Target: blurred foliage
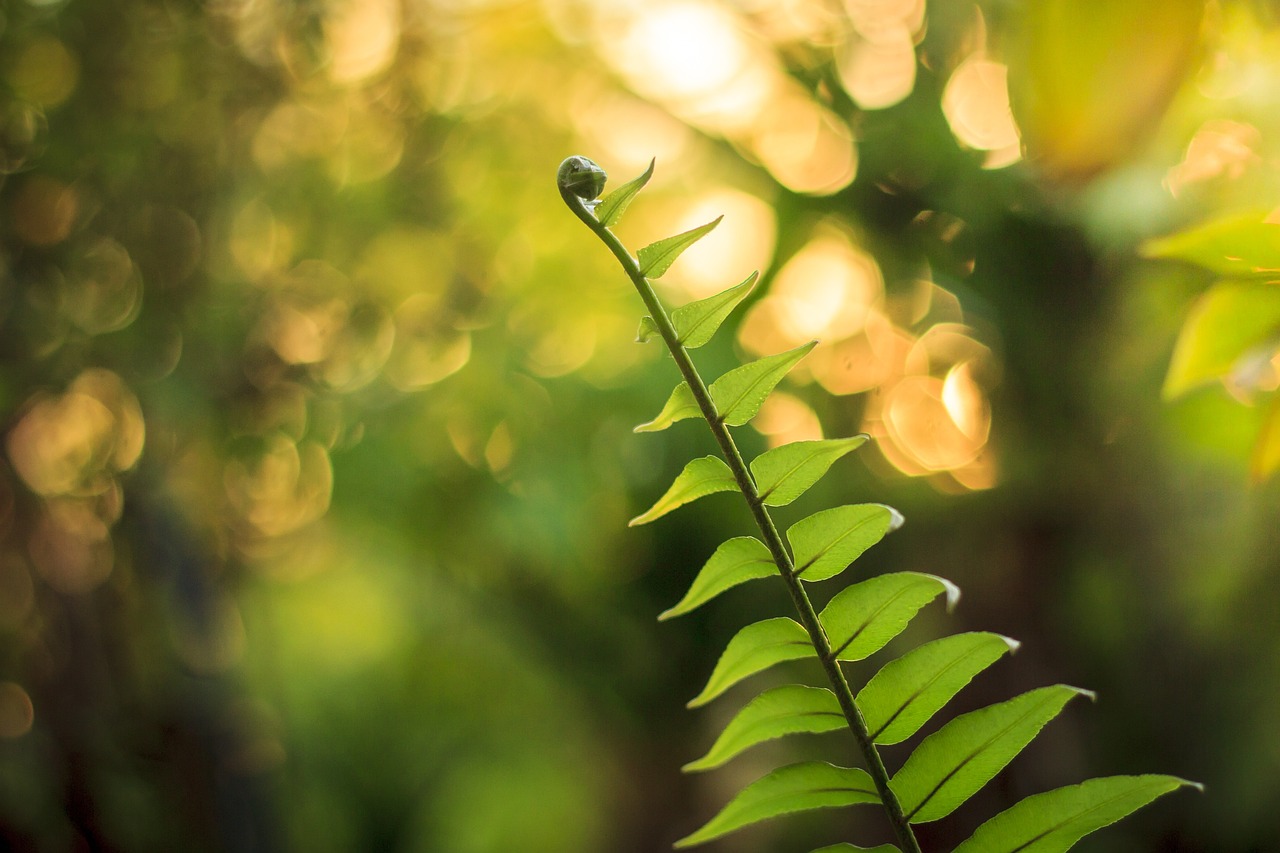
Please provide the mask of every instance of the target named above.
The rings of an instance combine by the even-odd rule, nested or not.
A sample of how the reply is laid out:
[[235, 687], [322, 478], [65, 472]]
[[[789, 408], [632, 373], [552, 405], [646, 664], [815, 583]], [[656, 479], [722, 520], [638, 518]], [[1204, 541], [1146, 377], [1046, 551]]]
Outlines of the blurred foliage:
[[[928, 849], [947, 849], [1005, 803], [1086, 776], [1158, 768], [1207, 783], [1208, 794], [1137, 816], [1087, 849], [1233, 852], [1280, 849], [1272, 808], [1280, 792], [1280, 632], [1275, 631], [1276, 485], [1248, 478], [1259, 434], [1274, 455], [1274, 324], [1248, 304], [1249, 326], [1210, 332], [1219, 382], [1160, 399], [1181, 326], [1203, 318], [1222, 286], [1265, 296], [1271, 278], [1218, 270], [1218, 248], [1194, 267], [1141, 257], [1142, 243], [1211, 220], [1273, 210], [1280, 190], [1280, 15], [1273, 2], [1125, 2], [1083, 15], [1072, 4], [874, 0], [528, 0], [214, 0], [11, 0], [0, 7], [0, 840], [7, 849], [207, 850], [656, 851], [690, 830], [771, 758], [747, 754], [714, 779], [682, 779], [677, 768], [704, 751], [724, 720], [683, 710], [735, 626], [773, 613], [774, 591], [740, 593], [680, 625], [655, 623], [719, 540], [742, 531], [741, 509], [709, 501], [640, 533], [625, 526], [708, 441], [694, 430], [632, 436], [658, 410], [674, 376], [653, 345], [633, 343], [640, 309], [606, 257], [564, 212], [551, 181], [562, 157], [581, 151], [623, 176], [658, 158], [658, 174], [619, 230], [634, 244], [726, 214], [720, 227], [672, 267], [666, 297], [679, 304], [763, 270], [735, 335], [707, 346], [707, 371], [822, 338], [787, 390], [741, 432], [747, 448], [864, 429], [878, 439], [804, 501], [878, 500], [901, 508], [908, 522], [866, 568], [943, 572], [966, 591], [957, 619], [1026, 641], [1023, 652], [974, 683], [973, 706], [1057, 679], [1099, 690], [1098, 710], [1071, 715], [975, 802], [921, 833]], [[751, 830], [720, 845], [726, 851], [794, 850], [860, 815], [838, 813]]]

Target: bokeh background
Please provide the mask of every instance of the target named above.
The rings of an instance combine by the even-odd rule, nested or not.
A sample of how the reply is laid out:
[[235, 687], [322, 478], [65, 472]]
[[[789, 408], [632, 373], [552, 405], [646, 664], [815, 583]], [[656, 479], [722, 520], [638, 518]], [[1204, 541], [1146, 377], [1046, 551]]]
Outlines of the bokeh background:
[[[0, 848], [15, 850], [237, 850], [649, 853], [694, 829], [745, 782], [800, 755], [853, 762], [853, 747], [839, 736], [765, 746], [704, 777], [679, 774], [754, 689], [816, 672], [783, 667], [697, 713], [684, 710], [731, 634], [748, 620], [787, 612], [780, 585], [738, 589], [681, 621], [656, 623], [720, 540], [749, 531], [741, 502], [714, 496], [644, 529], [625, 527], [711, 439], [693, 420], [652, 436], [630, 432], [657, 412], [677, 376], [656, 345], [633, 342], [642, 306], [609, 255], [563, 207], [553, 182], [561, 158], [586, 153], [622, 182], [657, 157], [657, 175], [617, 230], [633, 248], [724, 214], [726, 219], [661, 281], [674, 305], [763, 273], [754, 296], [697, 360], [710, 377], [743, 359], [822, 339], [739, 440], [748, 453], [799, 438], [869, 432], [875, 438], [778, 519], [784, 524], [837, 502], [880, 501], [899, 507], [908, 523], [859, 562], [857, 571], [922, 570], [950, 577], [966, 593], [954, 614], [926, 610], [898, 646], [965, 629], [997, 630], [1025, 643], [957, 698], [952, 713], [1059, 680], [1098, 691], [1096, 706], [1074, 705], [980, 797], [920, 834], [927, 850], [946, 850], [1023, 795], [1098, 775], [1161, 771], [1203, 781], [1079, 846], [1088, 851], [1280, 851], [1280, 632], [1275, 321], [1241, 362], [1228, 341], [1221, 375], [1172, 393], [1165, 380], [1180, 333], [1214, 276], [1192, 264], [1149, 258], [1148, 240], [1212, 219], [1280, 205], [1280, 7], [1272, 0], [1127, 0], [1111, 3], [938, 0], [5, 0], [0, 21]], [[730, 837], [708, 851], [801, 851], [839, 840], [886, 841], [880, 816], [854, 810], [783, 819]]]

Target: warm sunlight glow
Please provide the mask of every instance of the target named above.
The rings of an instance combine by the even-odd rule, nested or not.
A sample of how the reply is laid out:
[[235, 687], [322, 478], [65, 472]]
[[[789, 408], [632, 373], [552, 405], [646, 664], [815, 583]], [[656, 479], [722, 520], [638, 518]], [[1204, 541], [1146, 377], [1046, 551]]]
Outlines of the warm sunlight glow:
[[1164, 185], [1174, 197], [1178, 197], [1190, 187], [1217, 179], [1228, 181], [1238, 180], [1252, 167], [1260, 164], [1262, 160], [1258, 153], [1263, 139], [1257, 128], [1250, 124], [1216, 118], [1203, 124], [1189, 143], [1184, 159], [1166, 174]]
[[750, 146], [762, 163], [780, 184], [795, 192], [825, 196], [838, 191], [853, 181], [857, 168], [857, 152], [851, 133], [843, 121], [798, 91], [775, 101], [760, 118], [760, 124], [751, 138]]
[[386, 69], [394, 59], [399, 37], [399, 4], [393, 0], [348, 0], [336, 5], [336, 9], [325, 20], [324, 29], [331, 57], [329, 75], [334, 82], [342, 84], [357, 83]]
[[698, 299], [718, 293], [736, 282], [726, 280], [726, 270], [738, 271], [742, 279], [753, 270], [766, 271], [772, 261], [776, 230], [776, 218], [773, 208], [757, 196], [722, 186], [699, 195], [678, 219], [670, 220], [672, 234], [687, 230], [724, 215], [723, 219], [717, 227], [681, 256], [680, 262], [664, 278], [664, 282], [680, 287], [690, 299]]
[[979, 439], [965, 433], [955, 421], [944, 399], [944, 381], [935, 378], [915, 376], [904, 379], [888, 391], [885, 401], [884, 420], [890, 438], [897, 447], [924, 468], [933, 471], [942, 471], [963, 465], [973, 460], [984, 445], [985, 432]]
[[751, 426], [767, 438], [769, 447], [777, 447], [797, 441], [822, 439], [823, 434], [820, 422], [814, 410], [800, 399], [784, 392], [776, 391], [766, 399]]
[[678, 113], [684, 110], [703, 111], [708, 102], [740, 87], [743, 80], [751, 76], [752, 52], [732, 15], [714, 4], [686, 0], [657, 6], [636, 17], [626, 35], [617, 46], [616, 55], [623, 72], [638, 93], [655, 100], [672, 103]]
[[870, 311], [883, 299], [883, 284], [878, 266], [870, 256], [855, 248], [843, 234], [827, 227], [790, 259], [778, 274], [765, 297], [751, 307], [740, 329], [739, 341], [749, 351], [759, 356], [795, 346], [817, 338], [831, 343], [858, 333], [865, 327]]
[[817, 347], [806, 361], [816, 381], [831, 394], [840, 395], [855, 394], [873, 390], [886, 384], [902, 374], [904, 362], [915, 340], [909, 334], [898, 328], [885, 316], [876, 310], [868, 314], [862, 330], [853, 336]]
[[946, 85], [942, 102], [943, 111], [957, 139], [969, 148], [990, 152], [984, 165], [988, 168], [999, 168], [1020, 160], [1020, 135], [1010, 110], [1006, 66], [975, 54], [960, 64]]
[[908, 30], [899, 29], [883, 41], [856, 41], [843, 49], [838, 56], [838, 70], [842, 84], [851, 98], [863, 109], [879, 109], [889, 107], [900, 102], [912, 92], [915, 83], [917, 63], [914, 40]]
[[29, 178], [12, 198], [10, 226], [25, 242], [40, 247], [52, 246], [66, 239], [76, 221], [80, 206], [79, 197], [74, 189], [61, 182], [51, 178], [37, 175]]
[[34, 721], [34, 710], [31, 698], [23, 687], [12, 681], [0, 682], [0, 739], [12, 739], [20, 737], [30, 731]]

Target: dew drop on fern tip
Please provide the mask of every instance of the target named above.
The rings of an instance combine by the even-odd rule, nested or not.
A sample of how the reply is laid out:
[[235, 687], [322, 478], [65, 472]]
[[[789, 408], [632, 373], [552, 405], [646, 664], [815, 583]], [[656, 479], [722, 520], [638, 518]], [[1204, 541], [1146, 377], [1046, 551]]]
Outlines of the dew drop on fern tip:
[[563, 189], [586, 201], [594, 200], [600, 195], [607, 181], [607, 173], [597, 164], [588, 158], [579, 155], [575, 155], [565, 159], [560, 166], [558, 172], [558, 184]]

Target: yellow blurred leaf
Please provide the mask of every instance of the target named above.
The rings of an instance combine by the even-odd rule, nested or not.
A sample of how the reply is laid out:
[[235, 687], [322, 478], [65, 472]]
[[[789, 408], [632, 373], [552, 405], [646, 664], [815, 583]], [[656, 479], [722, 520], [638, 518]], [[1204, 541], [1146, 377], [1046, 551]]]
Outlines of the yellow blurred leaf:
[[1156, 126], [1185, 78], [1195, 68], [1201, 47], [1205, 3], [1201, 0], [1134, 0], [1122, 3], [1080, 3], [1069, 0], [1042, 0], [1021, 5], [1021, 29], [1010, 56], [1009, 86], [1014, 114], [1021, 130], [1027, 157], [1052, 178], [1069, 183], [1083, 182], [1130, 156]]

